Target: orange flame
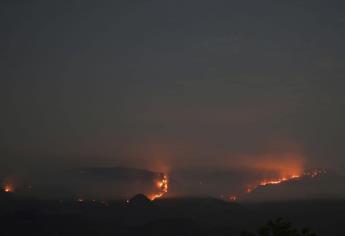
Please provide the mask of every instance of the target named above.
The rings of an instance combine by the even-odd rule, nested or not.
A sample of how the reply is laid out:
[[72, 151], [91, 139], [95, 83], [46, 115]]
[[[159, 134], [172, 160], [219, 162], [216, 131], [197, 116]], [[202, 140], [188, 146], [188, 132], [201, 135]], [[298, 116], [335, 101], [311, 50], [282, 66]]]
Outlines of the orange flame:
[[162, 179], [158, 181], [157, 181], [156, 185], [159, 190], [160, 190], [159, 193], [153, 194], [148, 197], [151, 201], [155, 200], [155, 199], [163, 197], [163, 195], [165, 195], [168, 191], [168, 179], [167, 175], [163, 175]]
[[10, 185], [5, 185], [3, 191], [7, 193], [14, 192], [14, 187]]
[[257, 188], [261, 186], [275, 185], [283, 183], [288, 181], [295, 180], [299, 180], [304, 177], [307, 177], [314, 178], [322, 174], [328, 173], [327, 172], [327, 171], [323, 169], [314, 169], [316, 170], [307, 171], [300, 175], [297, 175], [297, 174], [285, 177], [278, 178], [272, 179], [267, 179], [261, 180], [258, 184], [254, 185], [248, 186], [246, 190], [246, 193], [250, 193], [256, 189]]

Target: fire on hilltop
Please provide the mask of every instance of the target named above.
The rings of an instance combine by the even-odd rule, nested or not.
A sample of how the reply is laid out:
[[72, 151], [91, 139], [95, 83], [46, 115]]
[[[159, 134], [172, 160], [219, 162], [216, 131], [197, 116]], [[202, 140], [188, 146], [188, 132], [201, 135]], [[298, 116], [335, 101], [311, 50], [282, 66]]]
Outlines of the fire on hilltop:
[[[314, 178], [326, 173], [328, 172], [324, 169], [312, 169], [314, 170], [306, 171], [300, 175], [296, 174], [291, 175], [278, 178], [266, 178], [261, 180], [257, 183], [256, 184], [248, 185], [246, 189], [245, 190], [245, 194], [249, 194], [254, 191], [259, 187], [265, 186], [276, 185], [291, 181], [298, 181], [302, 179], [303, 178]], [[230, 195], [229, 198], [230, 201], [236, 201], [240, 198], [239, 197], [238, 195]]]

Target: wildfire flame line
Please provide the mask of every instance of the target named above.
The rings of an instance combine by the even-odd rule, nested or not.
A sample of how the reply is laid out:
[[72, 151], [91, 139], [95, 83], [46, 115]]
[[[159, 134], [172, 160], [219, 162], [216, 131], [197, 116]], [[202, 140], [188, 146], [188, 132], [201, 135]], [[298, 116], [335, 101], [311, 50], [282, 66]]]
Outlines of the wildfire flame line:
[[247, 193], [249, 193], [253, 191], [257, 188], [261, 186], [275, 185], [283, 183], [288, 181], [300, 179], [302, 177], [299, 175], [291, 175], [291, 176], [279, 178], [277, 179], [265, 179], [261, 181], [260, 182], [260, 183], [254, 186], [249, 186], [246, 190]]
[[[278, 178], [272, 179], [265, 179], [261, 180], [258, 184], [248, 186], [245, 192], [248, 194], [252, 192], [256, 189], [260, 187], [272, 185], [277, 185], [286, 182], [294, 180], [297, 181], [303, 178], [304, 177], [314, 178], [323, 174], [327, 173], [328, 172], [324, 169], [316, 169], [314, 170], [313, 170], [305, 172], [301, 175], [292, 175], [285, 177]], [[228, 199], [230, 200], [228, 201], [236, 201], [240, 198], [239, 197], [238, 195], [230, 195]]]
[[160, 191], [159, 193], [153, 194], [150, 196], [149, 197], [150, 200], [153, 201], [158, 198], [160, 198], [168, 192], [168, 179], [167, 175], [164, 174], [161, 180], [159, 180], [156, 184]]

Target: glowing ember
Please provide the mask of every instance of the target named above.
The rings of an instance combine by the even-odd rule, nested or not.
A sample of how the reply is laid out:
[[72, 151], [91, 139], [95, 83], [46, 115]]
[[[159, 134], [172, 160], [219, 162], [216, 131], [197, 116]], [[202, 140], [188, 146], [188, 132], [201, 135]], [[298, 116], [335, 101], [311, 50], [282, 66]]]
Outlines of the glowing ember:
[[9, 193], [14, 191], [14, 188], [12, 186], [8, 185], [7, 184], [4, 188], [4, 192], [5, 192]]
[[238, 196], [234, 195], [230, 195], [229, 197], [229, 201], [234, 202], [238, 200]]
[[308, 177], [314, 178], [320, 175], [327, 173], [328, 172], [324, 169], [313, 169], [315, 170], [311, 170], [304, 173], [305, 176], [310, 176]]
[[152, 201], [158, 198], [160, 198], [168, 192], [168, 179], [166, 175], [163, 175], [162, 179], [158, 181], [157, 181], [156, 185], [159, 190], [160, 190], [159, 193], [153, 194], [151, 196], [147, 197]]
[[158, 181], [156, 184], [158, 188], [162, 188], [163, 184], [163, 181]]

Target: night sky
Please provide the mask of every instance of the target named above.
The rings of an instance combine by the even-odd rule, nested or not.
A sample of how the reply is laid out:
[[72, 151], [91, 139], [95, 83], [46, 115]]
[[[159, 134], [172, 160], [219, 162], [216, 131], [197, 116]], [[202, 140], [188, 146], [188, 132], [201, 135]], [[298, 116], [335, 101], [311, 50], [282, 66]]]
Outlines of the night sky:
[[231, 168], [245, 163], [258, 161], [267, 156], [278, 161], [291, 155], [302, 159], [306, 167], [326, 167], [345, 172], [345, 110], [345, 1], [301, 0], [278, 1], [274, 0], [208, 1], [201, 0], [179, 1], [152, 0], [80, 1], [12, 1], [0, 2], [0, 104], [1, 108], [0, 125], [0, 170], [47, 168], [54, 166], [126, 166], [163, 171], [181, 168]]

